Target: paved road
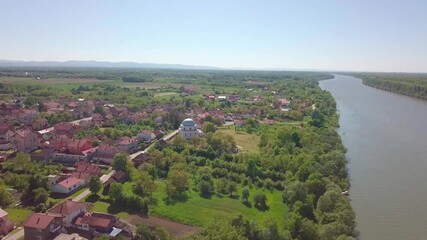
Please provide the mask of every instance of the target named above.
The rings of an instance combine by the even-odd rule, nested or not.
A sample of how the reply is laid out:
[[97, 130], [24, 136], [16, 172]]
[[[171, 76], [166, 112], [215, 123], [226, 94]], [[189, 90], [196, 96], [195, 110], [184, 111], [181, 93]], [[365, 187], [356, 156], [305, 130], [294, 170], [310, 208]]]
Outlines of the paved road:
[[[82, 121], [86, 121], [87, 120], [89, 121], [93, 118], [91, 117], [87, 117], [89, 118], [85, 118], [72, 121], [69, 123], [78, 124]], [[53, 131], [54, 127], [52, 127], [38, 131], [41, 134], [43, 134]]]
[[[145, 149], [141, 151], [136, 152], [130, 155], [130, 160], [132, 160], [142, 153], [144, 153], [150, 149], [150, 148], [154, 146], [154, 145], [157, 141], [151, 144]], [[167, 135], [162, 138], [163, 140], [168, 141], [174, 137], [175, 136], [176, 136], [179, 130], [176, 130], [171, 133]]]
[[[89, 189], [87, 189], [80, 194], [71, 200], [76, 201], [80, 201], [90, 194], [91, 193]], [[104, 183], [109, 180], [109, 179], [115, 172], [115, 170], [112, 170], [110, 173], [102, 175], [100, 178], [101, 182]]]
[[22, 237], [24, 237], [24, 229], [20, 229], [20, 230], [12, 234], [9, 234], [4, 237], [3, 240], [16, 240]]

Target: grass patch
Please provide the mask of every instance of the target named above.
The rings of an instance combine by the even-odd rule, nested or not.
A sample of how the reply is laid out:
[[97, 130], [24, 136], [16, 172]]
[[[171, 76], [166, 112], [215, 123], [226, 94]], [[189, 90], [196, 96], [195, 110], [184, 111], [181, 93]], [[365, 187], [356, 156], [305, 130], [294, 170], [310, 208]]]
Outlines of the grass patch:
[[177, 95], [180, 93], [174, 92], [160, 92], [162, 93], [158, 93], [154, 94], [154, 97], [160, 97], [173, 95]]
[[[220, 196], [214, 195], [209, 198], [204, 198], [200, 196], [198, 192], [188, 191], [186, 201], [169, 203], [166, 200], [165, 186], [164, 182], [160, 181], [158, 183], [158, 189], [154, 195], [158, 204], [151, 210], [150, 214], [153, 215], [166, 218], [191, 225], [204, 226], [209, 223], [219, 215], [226, 216], [234, 216], [239, 213], [248, 218], [256, 221], [260, 224], [263, 224], [267, 219], [271, 219], [279, 225], [280, 229], [284, 229], [284, 220], [287, 213], [287, 206], [282, 201], [282, 197], [280, 191], [265, 191], [268, 200], [267, 203], [269, 209], [265, 211], [261, 211], [252, 206], [253, 204], [245, 205], [239, 196], [231, 198], [228, 196]], [[250, 200], [252, 203], [252, 196], [260, 189], [252, 188], [250, 191]], [[239, 186], [238, 193], [234, 195], [241, 194], [241, 189]]]
[[7, 209], [3, 209], [8, 213], [8, 219], [14, 222], [16, 227], [17, 226], [18, 226], [22, 224], [22, 223], [33, 211], [29, 209], [21, 208], [5, 208]]
[[243, 148], [244, 151], [253, 153], [255, 152], [259, 152], [259, 147], [260, 137], [255, 134], [251, 134], [244, 132], [236, 131], [232, 129], [219, 129], [218, 132], [221, 133], [232, 136], [236, 142], [237, 145]]

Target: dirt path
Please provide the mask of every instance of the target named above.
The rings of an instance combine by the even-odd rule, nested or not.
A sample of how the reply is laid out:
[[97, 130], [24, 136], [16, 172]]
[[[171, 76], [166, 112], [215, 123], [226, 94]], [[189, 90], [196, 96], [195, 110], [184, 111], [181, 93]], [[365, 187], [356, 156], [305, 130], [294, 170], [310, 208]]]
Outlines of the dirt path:
[[184, 239], [200, 231], [201, 229], [200, 227], [187, 225], [183, 224], [173, 221], [156, 217], [150, 216], [146, 216], [132, 215], [128, 217], [127, 216], [126, 221], [134, 225], [139, 225], [137, 224], [143, 223], [150, 227], [153, 227], [162, 226], [172, 234], [175, 238]]

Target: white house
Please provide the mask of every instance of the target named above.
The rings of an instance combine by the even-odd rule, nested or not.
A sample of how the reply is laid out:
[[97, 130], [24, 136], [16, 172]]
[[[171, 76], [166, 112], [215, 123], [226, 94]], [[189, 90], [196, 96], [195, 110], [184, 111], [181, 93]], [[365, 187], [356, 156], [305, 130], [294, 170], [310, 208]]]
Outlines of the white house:
[[81, 216], [87, 211], [87, 207], [85, 203], [68, 200], [67, 201], [49, 210], [48, 209], [48, 213], [58, 214], [62, 216], [63, 218], [63, 225], [66, 227], [71, 227], [73, 222], [77, 217]]
[[203, 132], [201, 130], [197, 129], [197, 125], [192, 118], [186, 118], [181, 124], [179, 128], [179, 134], [185, 139], [190, 139], [197, 136], [203, 136]]
[[139, 141], [143, 141], [148, 142], [154, 141], [156, 139], [156, 135], [151, 131], [147, 130], [144, 130], [138, 134], [137, 137]]
[[72, 176], [52, 186], [51, 190], [53, 193], [68, 194], [69, 194], [76, 191], [81, 188], [83, 184], [83, 180], [77, 178]]

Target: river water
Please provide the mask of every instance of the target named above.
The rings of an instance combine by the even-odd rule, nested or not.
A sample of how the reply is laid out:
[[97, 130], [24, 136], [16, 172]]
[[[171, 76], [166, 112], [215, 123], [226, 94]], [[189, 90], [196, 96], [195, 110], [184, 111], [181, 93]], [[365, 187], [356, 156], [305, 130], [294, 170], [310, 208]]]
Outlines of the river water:
[[338, 112], [340, 116], [340, 126], [338, 130], [347, 149], [348, 166], [351, 182], [350, 196], [352, 205], [356, 213], [357, 228], [361, 239], [372, 239], [376, 240], [385, 239], [427, 239], [427, 102], [404, 96], [387, 92], [363, 85], [361, 80], [353, 77], [336, 75], [335, 79], [322, 81], [320, 83], [321, 88], [331, 92], [337, 103]]

